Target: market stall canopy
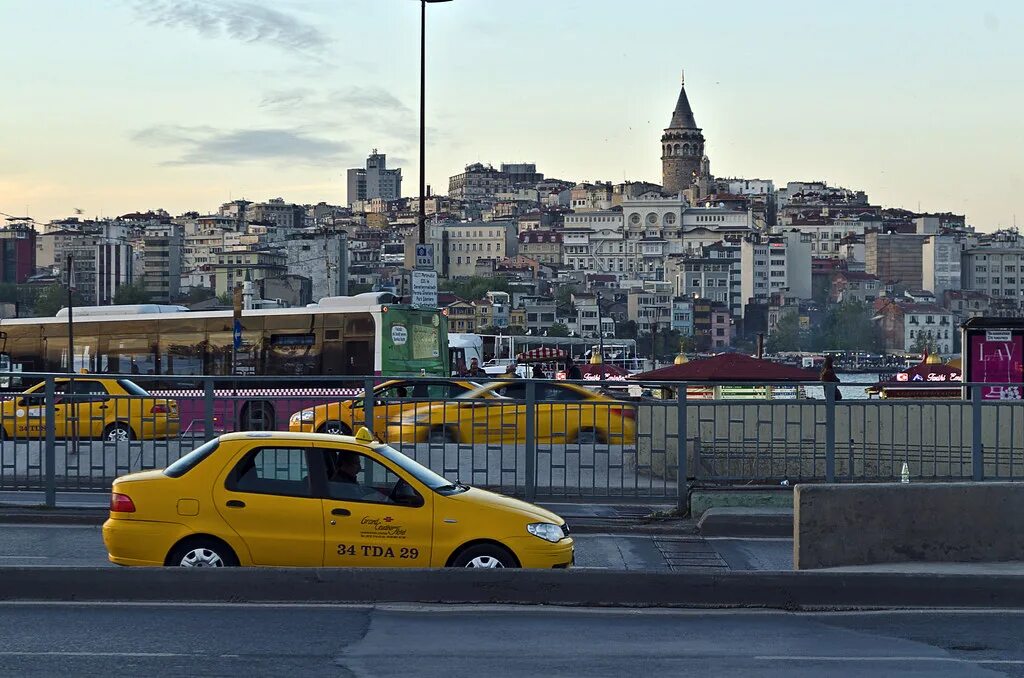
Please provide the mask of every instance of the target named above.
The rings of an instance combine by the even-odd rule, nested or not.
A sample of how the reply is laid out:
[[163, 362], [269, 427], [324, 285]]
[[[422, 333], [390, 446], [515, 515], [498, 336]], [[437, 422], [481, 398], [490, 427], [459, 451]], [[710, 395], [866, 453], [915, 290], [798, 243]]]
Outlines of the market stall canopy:
[[920, 398], [924, 397], [947, 398], [961, 398], [961, 390], [959, 385], [962, 381], [962, 372], [959, 365], [943, 364], [937, 356], [931, 355], [924, 358], [920, 363], [896, 374], [893, 378], [881, 381], [866, 390], [870, 393], [878, 394], [884, 398]]
[[522, 363], [537, 362], [564, 361], [567, 357], [567, 351], [555, 347], [545, 346], [540, 346], [521, 353], [517, 355], [517, 361]]
[[656, 381], [754, 382], [796, 382], [817, 381], [819, 377], [817, 371], [793, 367], [739, 353], [723, 353], [708, 358], [692, 360], [682, 364], [675, 364], [632, 376], [629, 378]]
[[584, 379], [591, 380], [598, 380], [602, 379], [609, 380], [623, 380], [630, 374], [625, 370], [607, 363], [589, 363], [580, 366], [581, 372]]

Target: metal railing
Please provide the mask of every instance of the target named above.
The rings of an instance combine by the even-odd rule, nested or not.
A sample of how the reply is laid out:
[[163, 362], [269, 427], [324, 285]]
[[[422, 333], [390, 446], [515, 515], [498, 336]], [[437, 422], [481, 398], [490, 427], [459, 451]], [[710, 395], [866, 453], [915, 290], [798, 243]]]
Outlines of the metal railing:
[[[22, 374], [23, 384], [41, 383], [33, 393], [5, 394], [0, 412], [0, 490], [44, 490], [47, 504], [54, 505], [57, 491], [106, 491], [115, 477], [138, 471], [162, 468], [214, 436], [237, 430], [320, 431], [350, 433], [365, 425], [382, 440], [446, 477], [533, 500], [683, 502], [694, 484], [761, 485], [802, 482], [866, 482], [899, 480], [904, 463], [913, 480], [1024, 480], [1024, 401], [986, 401], [981, 394], [993, 385], [964, 385], [965, 399], [879, 400], [837, 400], [835, 384], [783, 385], [791, 397], [768, 399], [769, 384], [750, 384], [746, 397], [725, 398], [705, 385], [658, 382], [574, 382], [582, 391], [548, 380], [508, 380], [489, 397], [466, 399], [466, 382], [436, 378], [408, 378], [403, 388], [374, 393], [381, 377], [303, 377], [300, 386], [290, 377], [196, 377], [189, 388], [160, 389], [155, 377], [136, 375], [84, 375]], [[130, 380], [150, 392], [149, 396], [127, 394], [118, 380]], [[744, 393], [731, 383], [730, 394]]]

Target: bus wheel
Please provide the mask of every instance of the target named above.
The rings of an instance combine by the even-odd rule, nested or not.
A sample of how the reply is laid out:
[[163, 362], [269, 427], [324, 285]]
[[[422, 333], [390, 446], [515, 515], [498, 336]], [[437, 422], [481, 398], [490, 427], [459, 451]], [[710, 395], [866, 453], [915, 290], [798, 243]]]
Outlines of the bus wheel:
[[269, 402], [263, 401], [254, 401], [247, 404], [243, 410], [240, 417], [243, 431], [275, 430], [275, 416], [273, 407]]
[[318, 432], [333, 435], [351, 435], [351, 429], [344, 423], [337, 421], [329, 421], [320, 427]]

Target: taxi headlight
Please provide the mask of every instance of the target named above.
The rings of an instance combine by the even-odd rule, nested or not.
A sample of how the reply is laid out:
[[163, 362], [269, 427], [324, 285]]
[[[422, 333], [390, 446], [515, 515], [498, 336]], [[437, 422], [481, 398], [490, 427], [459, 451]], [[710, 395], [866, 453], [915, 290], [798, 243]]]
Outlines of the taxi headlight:
[[527, 525], [527, 530], [532, 534], [549, 542], [556, 543], [565, 537], [564, 532], [560, 526], [549, 523], [533, 523]]
[[290, 419], [291, 423], [312, 423], [315, 419], [315, 412], [311, 409], [307, 409], [293, 414]]

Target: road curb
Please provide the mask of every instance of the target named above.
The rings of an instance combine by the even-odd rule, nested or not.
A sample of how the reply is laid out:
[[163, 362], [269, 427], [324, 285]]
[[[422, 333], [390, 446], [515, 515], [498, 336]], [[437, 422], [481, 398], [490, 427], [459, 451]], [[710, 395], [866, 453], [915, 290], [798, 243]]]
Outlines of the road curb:
[[788, 610], [878, 608], [1024, 608], [1024, 577], [1009, 575], [931, 575], [892, 573], [830, 573], [810, 572], [704, 574], [677, 574], [657, 572], [477, 570], [301, 569], [229, 569], [0, 567], [0, 601], [77, 601], [251, 603], [399, 603], [502, 604], [615, 607], [771, 608]]

